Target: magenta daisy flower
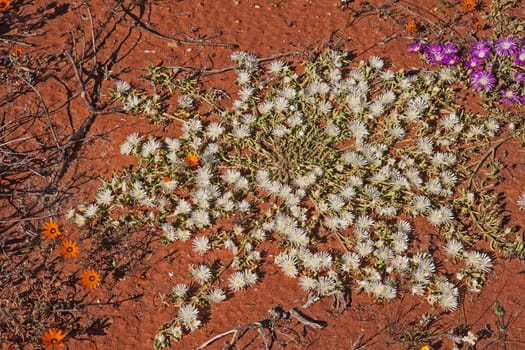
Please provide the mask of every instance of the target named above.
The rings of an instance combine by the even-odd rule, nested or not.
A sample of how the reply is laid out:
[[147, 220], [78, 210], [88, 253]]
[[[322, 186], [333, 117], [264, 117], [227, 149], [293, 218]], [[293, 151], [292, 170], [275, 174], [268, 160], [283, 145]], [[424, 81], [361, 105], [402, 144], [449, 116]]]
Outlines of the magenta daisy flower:
[[447, 55], [444, 50], [443, 46], [439, 45], [440, 44], [431, 43], [424, 50], [426, 54], [428, 59], [431, 63], [435, 65], [439, 65], [443, 64], [447, 61], [446, 58]]
[[521, 72], [516, 71], [513, 75], [513, 81], [517, 83], [520, 83], [525, 82], [525, 74], [524, 74]]
[[419, 42], [415, 42], [409, 45], [408, 50], [409, 53], [418, 53], [422, 52], [424, 48], [424, 43], [421, 41], [417, 41]]
[[515, 103], [519, 103], [520, 101], [519, 96], [517, 95], [515, 90], [511, 89], [502, 89], [501, 92], [502, 97], [500, 100], [501, 103], [505, 105], [511, 105]]
[[453, 66], [457, 64], [458, 62], [458, 56], [455, 54], [446, 54], [444, 60], [443, 59], [443, 64], [449, 66]]
[[496, 80], [492, 73], [489, 72], [484, 70], [480, 70], [475, 72], [471, 74], [471, 83], [474, 88], [478, 90], [483, 90], [488, 91], [494, 88], [495, 84], [496, 84]]
[[476, 42], [472, 45], [471, 52], [471, 56], [476, 57], [481, 60], [484, 60], [488, 58], [490, 54], [490, 42], [487, 40], [484, 40]]
[[466, 67], [472, 70], [476, 70], [480, 68], [482, 66], [483, 60], [480, 59], [474, 56], [475, 57], [470, 57], [465, 63]]
[[456, 55], [458, 52], [458, 47], [455, 45], [451, 43], [448, 43], [443, 46], [443, 50], [446, 54], [451, 55]]
[[496, 52], [499, 56], [508, 56], [514, 54], [517, 48], [517, 43], [515, 39], [511, 37], [505, 37], [500, 39], [495, 43], [494, 48]]
[[514, 59], [514, 63], [518, 64], [519, 65], [525, 65], [525, 47], [521, 47], [517, 52], [516, 54], [516, 58]]

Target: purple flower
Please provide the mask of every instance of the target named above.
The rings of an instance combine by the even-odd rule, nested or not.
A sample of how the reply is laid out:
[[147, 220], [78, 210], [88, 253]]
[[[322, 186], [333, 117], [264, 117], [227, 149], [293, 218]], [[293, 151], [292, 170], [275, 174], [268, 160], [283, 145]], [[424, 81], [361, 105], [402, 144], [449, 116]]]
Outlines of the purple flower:
[[417, 41], [419, 42], [415, 42], [409, 45], [408, 50], [409, 53], [418, 53], [422, 52], [424, 48], [424, 43], [421, 41]]
[[488, 91], [494, 88], [495, 84], [496, 84], [496, 80], [492, 73], [489, 72], [484, 70], [480, 70], [471, 74], [471, 83], [474, 88], [478, 90], [483, 90]]
[[514, 59], [514, 63], [515, 63], [519, 65], [525, 65], [525, 47], [521, 47], [516, 54], [516, 58]]
[[499, 56], [508, 56], [514, 54], [517, 48], [517, 45], [516, 40], [511, 37], [505, 37], [500, 39], [495, 43], [494, 48], [496, 52]]
[[458, 58], [456, 54], [446, 54], [443, 60], [443, 64], [449, 66], [453, 66], [458, 63]]
[[488, 58], [490, 54], [490, 41], [486, 40], [481, 40], [474, 43], [473, 44], [471, 48], [471, 56], [476, 57], [482, 60], [484, 60]]
[[448, 61], [447, 55], [444, 50], [443, 46], [439, 45], [440, 44], [431, 43], [426, 47], [424, 51], [426, 54], [428, 59], [432, 64], [437, 65], [441, 65]]
[[440, 54], [444, 54], [444, 47], [439, 44], [434, 43], [430, 43], [429, 46], [428, 44], [424, 50], [427, 55], [433, 55]]
[[501, 92], [502, 97], [500, 100], [501, 103], [505, 105], [511, 105], [515, 103], [519, 103], [521, 98], [517, 95], [515, 90], [511, 89], [502, 89]]
[[491, 44], [489, 40], [485, 39], [486, 40], [481, 40], [477, 41], [472, 44], [472, 50], [476, 49], [477, 50], [484, 48], [489, 48], [490, 50], [490, 44]]
[[458, 47], [455, 45], [451, 43], [448, 43], [443, 46], [443, 48], [444, 52], [449, 55], [456, 55], [458, 52]]
[[521, 72], [516, 71], [515, 73], [514, 71], [513, 78], [514, 82], [519, 83], [524, 82], [525, 80], [525, 74]]
[[466, 67], [472, 70], [476, 70], [480, 68], [482, 66], [483, 60], [480, 59], [474, 56], [475, 57], [471, 57], [465, 62]]
[[473, 47], [471, 51], [471, 55], [481, 60], [484, 60], [488, 58], [490, 54], [490, 49], [489, 47], [481, 46], [479, 47]]

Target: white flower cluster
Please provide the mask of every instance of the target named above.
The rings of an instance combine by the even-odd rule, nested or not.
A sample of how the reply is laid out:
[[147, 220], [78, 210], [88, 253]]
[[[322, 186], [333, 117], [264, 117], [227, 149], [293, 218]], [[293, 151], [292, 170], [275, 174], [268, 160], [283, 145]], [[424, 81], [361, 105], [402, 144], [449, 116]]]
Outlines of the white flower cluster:
[[[190, 330], [199, 327], [198, 306], [188, 302], [216, 303], [227, 299], [224, 290], [236, 293], [258, 282], [257, 267], [262, 263], [261, 242], [273, 242], [279, 251], [273, 261], [286, 277], [297, 278], [303, 290], [320, 298], [353, 286], [379, 300], [390, 300], [407, 290], [450, 312], [458, 307], [459, 292], [454, 282], [445, 278], [441, 263], [423, 246], [415, 243], [422, 232], [413, 222], [426, 222], [433, 235], [443, 240], [442, 250], [452, 259], [463, 259], [464, 264], [456, 276], [457, 284], [466, 281], [474, 291], [481, 285], [494, 264], [489, 256], [473, 249], [473, 244], [459, 240], [464, 223], [458, 221], [477, 198], [471, 196], [463, 202], [454, 200], [466, 175], [460, 171], [464, 158], [452, 147], [456, 144], [481, 140], [498, 133], [499, 127], [497, 120], [489, 119], [475, 127], [463, 112], [451, 112], [450, 99], [454, 74], [449, 70], [411, 75], [386, 70], [383, 59], [374, 57], [350, 67], [345, 53], [330, 51], [305, 65], [304, 73], [298, 74], [285, 62], [273, 61], [263, 70], [256, 56], [242, 52], [233, 54], [239, 90], [230, 110], [222, 110], [214, 104], [210, 115], [187, 118], [179, 138], [145, 138], [137, 134], [130, 134], [121, 146], [121, 154], [138, 158], [137, 168], [109, 179], [96, 194], [96, 204], [70, 212], [71, 218], [78, 223], [96, 219], [114, 227], [129, 225], [129, 216], [110, 215], [117, 208], [126, 207], [139, 218], [134, 223], [157, 225], [166, 243], [189, 244], [193, 254], [204, 261], [189, 267], [189, 275], [201, 288], [189, 288], [182, 283], [171, 293], [180, 307], [176, 321], [161, 334], [178, 339], [182, 328]], [[218, 269], [208, 259], [208, 253], [216, 249], [226, 249], [232, 256], [232, 262], [223, 268], [227, 279], [217, 278]], [[115, 90], [132, 111], [131, 87], [119, 82]], [[183, 92], [178, 99], [179, 107], [188, 112], [199, 97]], [[223, 229], [220, 218], [232, 218], [232, 229]], [[525, 207], [525, 194], [517, 201], [520, 207]], [[328, 237], [326, 244], [319, 237]]]

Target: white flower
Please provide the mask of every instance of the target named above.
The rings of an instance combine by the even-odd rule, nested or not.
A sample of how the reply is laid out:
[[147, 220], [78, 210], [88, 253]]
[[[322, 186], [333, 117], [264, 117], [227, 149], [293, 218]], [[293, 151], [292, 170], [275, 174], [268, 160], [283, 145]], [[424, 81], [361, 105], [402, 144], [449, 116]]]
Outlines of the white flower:
[[146, 191], [142, 188], [142, 184], [138, 180], [133, 183], [131, 193], [130, 191], [130, 196], [134, 199], [138, 201], [140, 201], [144, 200], [147, 196], [147, 195]]
[[155, 139], [151, 139], [146, 142], [146, 143], [142, 145], [141, 153], [142, 157], [146, 158], [147, 157], [151, 155], [154, 155], [161, 146], [159, 142]]
[[[183, 332], [182, 328], [178, 325], [173, 325], [167, 329], [166, 332], [170, 333], [173, 338], [177, 340], [179, 340], [182, 338]], [[164, 343], [162, 342], [164, 341], [160, 340], [160, 336], [165, 336], [161, 333], [159, 336], [159, 343]]]
[[206, 133], [207, 137], [211, 139], [212, 140], [216, 140], [221, 136], [224, 131], [224, 129], [219, 123], [213, 122], [207, 126], [207, 129]]
[[249, 72], [243, 71], [238, 71], [237, 74], [237, 81], [240, 86], [244, 85], [250, 82], [251, 80], [251, 76]]
[[178, 185], [177, 181], [167, 178], [162, 181], [162, 188], [168, 192], [172, 192], [177, 186]]
[[235, 292], [239, 291], [245, 287], [246, 283], [244, 277], [243, 272], [237, 271], [232, 274], [228, 279], [228, 285], [231, 290]]
[[246, 138], [250, 136], [250, 130], [246, 125], [242, 124], [235, 126], [233, 130], [233, 136], [237, 139], [241, 139]]
[[299, 279], [299, 284], [304, 291], [309, 292], [316, 289], [317, 285], [317, 281], [313, 278], [308, 276], [301, 276]]
[[99, 205], [107, 207], [107, 206], [111, 205], [112, 202], [114, 198], [111, 189], [107, 188], [97, 192], [96, 197], [96, 201]]
[[192, 207], [191, 206], [186, 200], [182, 199], [178, 202], [178, 203], [173, 214], [174, 216], [187, 214], [191, 212]]
[[196, 267], [190, 267], [190, 271], [189, 271], [191, 275], [197, 282], [198, 283], [202, 285], [208, 282], [212, 276], [212, 273], [209, 267], [205, 265], [201, 264]]
[[333, 107], [329, 101], [320, 101], [317, 106], [318, 110], [321, 115], [325, 115], [330, 113], [331, 112]]
[[337, 137], [340, 133], [340, 128], [336, 125], [332, 123], [330, 123], [326, 126], [325, 130], [326, 134], [330, 137]]
[[291, 128], [295, 127], [302, 124], [303, 121], [300, 114], [297, 113], [291, 116], [286, 120], [286, 124]]
[[355, 249], [357, 254], [361, 257], [365, 257], [369, 256], [372, 252], [374, 248], [371, 242], [367, 241], [368, 242], [360, 242], [356, 244]]
[[394, 92], [391, 90], [385, 90], [387, 91], [383, 91], [378, 97], [377, 100], [384, 105], [387, 105], [394, 102], [396, 100], [396, 96]]
[[413, 198], [411, 205], [414, 211], [420, 214], [422, 214], [426, 213], [429, 209], [431, 205], [431, 201], [425, 196], [421, 195], [418, 195]]
[[128, 95], [123, 105], [123, 109], [126, 111], [130, 111], [138, 107], [141, 101], [140, 97], [135, 95]]
[[464, 248], [462, 243], [454, 239], [452, 239], [448, 241], [447, 240], [444, 250], [446, 254], [454, 258], [457, 258], [461, 256]]
[[225, 300], [226, 298], [225, 292], [222, 289], [218, 288], [214, 288], [208, 292], [207, 298], [208, 302], [213, 303], [219, 303]]
[[182, 323], [190, 330], [197, 329], [201, 322], [197, 319], [199, 312], [197, 308], [191, 304], [184, 304], [179, 310], [177, 315], [177, 319]]
[[485, 126], [489, 134], [489, 136], [493, 136], [497, 134], [500, 128], [499, 123], [494, 118], [490, 118], [485, 122]]
[[525, 193], [521, 193], [516, 203], [518, 204], [520, 210], [525, 210]]
[[431, 225], [439, 227], [439, 226], [446, 225], [450, 224], [454, 218], [454, 216], [450, 208], [446, 207], [447, 206], [443, 206], [438, 209], [432, 209], [428, 215], [427, 220]]
[[395, 73], [389, 70], [388, 70], [383, 72], [382, 72], [380, 77], [382, 81], [387, 81], [391, 80], [395, 78]]
[[77, 213], [74, 217], [73, 222], [80, 227], [84, 226], [87, 220], [86, 221], [86, 217]]
[[359, 269], [361, 260], [359, 255], [353, 252], [345, 252], [341, 258], [342, 260], [341, 268], [344, 272], [348, 272], [355, 271]]
[[172, 225], [168, 223], [164, 223], [161, 227], [163, 231], [163, 236], [167, 241], [171, 242], [175, 240], [176, 240], [175, 231]]
[[181, 108], [186, 109], [190, 109], [193, 107], [193, 103], [194, 101], [190, 96], [184, 95], [182, 95], [178, 97], [178, 104]]
[[459, 119], [455, 113], [450, 113], [444, 118], [443, 119], [439, 124], [444, 130], [449, 132], [454, 131], [457, 126], [460, 123]]
[[448, 294], [442, 294], [439, 299], [439, 303], [444, 312], [456, 311], [458, 304], [457, 296], [452, 295]]
[[97, 212], [99, 208], [100, 207], [96, 204], [92, 204], [88, 205], [84, 213], [84, 215], [88, 218], [92, 218], [92, 217], [96, 216]]
[[176, 298], [184, 299], [186, 296], [189, 289], [188, 285], [184, 284], [176, 284], [172, 289], [172, 295]]
[[374, 117], [378, 117], [382, 115], [384, 111], [384, 106], [381, 102], [376, 100], [369, 105], [369, 111], [371, 116]]
[[433, 142], [430, 138], [426, 137], [421, 138], [417, 139], [417, 148], [422, 152], [425, 154], [429, 155], [433, 153]]
[[202, 166], [204, 167], [199, 168], [195, 177], [195, 183], [198, 189], [199, 188], [205, 188], [210, 186], [210, 180], [212, 176], [212, 172], [210, 168], [206, 166]]
[[130, 84], [127, 82], [122, 80], [119, 80], [115, 81], [115, 88], [118, 93], [122, 95], [129, 91], [131, 88]]
[[273, 108], [275, 112], [280, 113], [284, 112], [288, 109], [289, 105], [288, 101], [286, 98], [282, 97], [278, 97], [274, 100], [273, 104]]
[[403, 274], [407, 272], [409, 269], [410, 265], [410, 261], [408, 257], [400, 255], [397, 255], [392, 258], [390, 262], [392, 267], [397, 271]]
[[199, 209], [192, 212], [191, 219], [193, 225], [200, 229], [206, 226], [210, 225], [210, 217], [208, 212], [204, 210], [200, 209]]
[[289, 129], [285, 126], [281, 124], [279, 124], [275, 126], [272, 131], [272, 136], [277, 137], [275, 138], [280, 138], [284, 136], [288, 133]]
[[180, 142], [178, 139], [174, 138], [165, 138], [165, 140], [164, 141], [167, 147], [170, 152], [175, 152], [179, 150], [180, 148]]
[[321, 276], [317, 279], [316, 288], [315, 288], [319, 296], [325, 296], [333, 294], [337, 289], [337, 285], [335, 281], [331, 278], [327, 276]]
[[191, 232], [187, 230], [181, 229], [179, 228], [175, 233], [175, 235], [176, 239], [177, 239], [184, 242], [185, 241], [187, 241], [191, 236]]
[[374, 219], [367, 215], [360, 215], [355, 221], [355, 226], [361, 229], [366, 230], [367, 230], [372, 227], [374, 223]]
[[438, 73], [439, 73], [439, 80], [441, 81], [449, 84], [455, 82], [456, 78], [454, 72], [455, 71], [448, 67], [444, 67], [446, 68], [442, 68]]
[[137, 147], [140, 143], [142, 140], [144, 138], [137, 133], [132, 133], [126, 137], [126, 141], [130, 143], [132, 146]]
[[290, 277], [296, 277], [298, 273], [297, 266], [296, 268], [297, 261], [296, 257], [285, 253], [282, 253], [275, 257], [275, 264], [280, 267], [285, 276]]
[[268, 71], [272, 74], [277, 75], [282, 71], [285, 66], [284, 62], [280, 60], [276, 61], [272, 61], [269, 66], [268, 69]]
[[467, 335], [462, 337], [461, 340], [471, 346], [475, 346], [478, 339], [478, 338], [473, 332], [469, 331], [468, 331]]
[[381, 70], [383, 68], [384, 64], [384, 63], [383, 59], [377, 56], [371, 56], [369, 59], [369, 63], [371, 67], [377, 69], [377, 70]]
[[467, 267], [471, 268], [473, 271], [478, 272], [486, 273], [490, 272], [493, 265], [491, 258], [485, 253], [476, 251], [469, 251], [464, 254], [465, 263]]
[[130, 155], [133, 151], [135, 148], [132, 144], [127, 141], [125, 141], [120, 147], [120, 153], [123, 155]]
[[208, 237], [204, 236], [198, 236], [193, 239], [192, 245], [193, 251], [194, 251], [200, 255], [201, 255], [207, 252], [210, 248], [209, 241]]

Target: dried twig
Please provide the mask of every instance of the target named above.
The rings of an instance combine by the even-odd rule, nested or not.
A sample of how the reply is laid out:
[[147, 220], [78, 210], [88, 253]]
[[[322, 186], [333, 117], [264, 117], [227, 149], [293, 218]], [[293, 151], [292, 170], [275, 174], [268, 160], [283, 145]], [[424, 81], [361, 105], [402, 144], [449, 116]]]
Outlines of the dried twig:
[[[268, 318], [263, 320], [254, 322], [229, 330], [210, 339], [197, 348], [197, 350], [202, 350], [204, 349], [216, 341], [228, 335], [233, 334], [231, 341], [227, 345], [227, 349], [231, 349], [247, 330], [252, 329], [257, 329], [265, 345], [266, 350], [270, 350], [272, 345], [273, 340], [275, 340], [274, 327], [280, 320], [285, 320], [292, 317], [306, 326], [318, 329], [324, 328], [327, 322], [315, 320], [297, 310], [296, 308], [291, 308], [289, 312], [284, 311], [280, 306], [276, 306], [268, 311]], [[270, 332], [271, 338], [269, 339], [265, 332], [265, 328]]]
[[175, 35], [182, 35], [189, 39], [184, 40], [172, 37], [161, 33], [149, 27], [141, 22], [140, 18], [139, 18], [121, 5], [121, 9], [127, 16], [131, 17], [131, 20], [124, 17], [124, 18], [130, 25], [148, 33], [154, 36], [163, 40], [167, 40], [174, 45], [178, 45], [182, 44], [189, 45], [216, 46], [232, 48], [237, 48], [240, 46], [237, 44], [227, 43], [221, 42], [211, 41], [211, 39], [218, 37], [222, 35], [222, 33], [219, 33], [211, 37], [205, 37], [201, 39], [194, 39], [183, 31], [175, 33]]

